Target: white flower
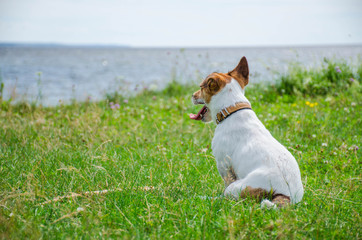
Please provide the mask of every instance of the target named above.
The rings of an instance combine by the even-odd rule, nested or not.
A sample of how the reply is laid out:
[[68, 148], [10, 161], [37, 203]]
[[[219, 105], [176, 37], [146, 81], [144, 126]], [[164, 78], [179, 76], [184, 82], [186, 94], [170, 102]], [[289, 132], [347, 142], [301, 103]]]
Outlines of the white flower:
[[85, 210], [84, 209], [83, 207], [78, 207], [77, 210], [77, 212], [81, 212]]
[[150, 90], [152, 91], [156, 91], [158, 89], [158, 85], [154, 84], [151, 84], [149, 87]]
[[314, 134], [313, 133], [312, 138], [316, 138], [316, 135]]
[[327, 143], [322, 143], [322, 147], [327, 147], [328, 146]]

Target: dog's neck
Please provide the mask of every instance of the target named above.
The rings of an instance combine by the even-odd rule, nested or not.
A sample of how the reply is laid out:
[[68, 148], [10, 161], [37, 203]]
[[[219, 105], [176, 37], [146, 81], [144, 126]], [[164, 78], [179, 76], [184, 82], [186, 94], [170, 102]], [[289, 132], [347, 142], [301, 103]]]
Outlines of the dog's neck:
[[223, 109], [234, 105], [239, 102], [241, 102], [250, 103], [246, 97], [244, 95], [244, 91], [236, 80], [232, 79], [230, 83], [226, 84], [226, 86], [217, 94], [213, 96], [210, 102], [207, 106], [209, 109], [211, 113], [213, 121], [216, 122], [216, 117], [217, 113], [221, 111]]

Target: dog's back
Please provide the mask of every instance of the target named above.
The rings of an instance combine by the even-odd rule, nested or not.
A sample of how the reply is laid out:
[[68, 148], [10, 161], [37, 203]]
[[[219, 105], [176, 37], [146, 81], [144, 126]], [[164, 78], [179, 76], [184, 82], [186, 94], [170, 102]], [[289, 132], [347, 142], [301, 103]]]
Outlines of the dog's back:
[[237, 112], [228, 118], [228, 120], [217, 126], [212, 144], [213, 153], [217, 162], [218, 168], [222, 176], [222, 171], [227, 171], [232, 168], [237, 180], [230, 184], [225, 191], [225, 195], [230, 195], [236, 198], [240, 197], [241, 189], [245, 189], [246, 187], [259, 188], [263, 189], [274, 194], [281, 194], [290, 197], [291, 202], [294, 203], [301, 201], [303, 194], [303, 188], [299, 168], [295, 159], [286, 148], [275, 139], [259, 120], [253, 111], [247, 110]]

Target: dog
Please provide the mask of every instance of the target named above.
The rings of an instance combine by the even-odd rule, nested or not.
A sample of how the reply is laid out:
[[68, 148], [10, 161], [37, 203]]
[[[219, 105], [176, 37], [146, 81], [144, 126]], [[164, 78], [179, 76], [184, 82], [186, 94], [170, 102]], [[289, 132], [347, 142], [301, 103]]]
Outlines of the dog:
[[201, 104], [205, 106], [196, 114], [190, 114], [191, 119], [206, 122], [213, 122], [217, 124], [212, 142], [212, 150], [217, 164], [217, 168], [225, 184], [224, 196], [237, 199], [244, 198], [253, 198], [260, 202], [262, 207], [272, 208], [284, 206], [300, 202], [304, 193], [299, 167], [297, 162], [290, 152], [274, 138], [261, 122], [252, 109], [249, 100], [244, 96], [245, 88], [249, 81], [249, 69], [247, 59], [243, 56], [235, 69], [227, 73], [212, 73], [205, 78], [200, 85], [200, 89], [192, 94], [192, 101], [194, 105]]

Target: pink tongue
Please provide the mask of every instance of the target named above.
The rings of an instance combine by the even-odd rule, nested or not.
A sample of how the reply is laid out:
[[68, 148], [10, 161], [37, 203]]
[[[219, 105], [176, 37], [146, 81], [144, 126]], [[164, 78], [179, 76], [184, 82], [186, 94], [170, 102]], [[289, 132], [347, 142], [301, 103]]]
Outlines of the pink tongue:
[[202, 109], [196, 114], [191, 114], [193, 113], [189, 114], [190, 119], [197, 120], [201, 120], [201, 113], [205, 110], [206, 106], [205, 104]]

